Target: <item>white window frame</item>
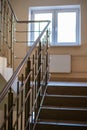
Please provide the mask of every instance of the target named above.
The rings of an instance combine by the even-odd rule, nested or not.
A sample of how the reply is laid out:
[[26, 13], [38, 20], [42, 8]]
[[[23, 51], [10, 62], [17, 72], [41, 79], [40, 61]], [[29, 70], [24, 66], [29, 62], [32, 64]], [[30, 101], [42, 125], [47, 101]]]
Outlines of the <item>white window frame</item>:
[[[31, 7], [29, 8], [30, 18], [29, 20], [34, 20], [34, 15], [37, 13], [50, 13], [48, 12], [52, 13], [52, 42], [50, 43], [52, 47], [53, 46], [80, 46], [81, 44], [81, 29], [80, 25], [81, 27], [80, 18], [81, 20], [80, 15], [80, 5], [70, 5], [66, 6], [67, 5], [63, 6], [54, 6], [40, 7]], [[57, 26], [58, 21], [57, 20], [57, 16], [58, 12], [76, 12], [76, 42], [72, 42], [68, 43], [67, 42], [59, 43], [57, 41], [57, 32], [58, 32], [57, 30], [58, 26], [57, 28], [58, 24]]]

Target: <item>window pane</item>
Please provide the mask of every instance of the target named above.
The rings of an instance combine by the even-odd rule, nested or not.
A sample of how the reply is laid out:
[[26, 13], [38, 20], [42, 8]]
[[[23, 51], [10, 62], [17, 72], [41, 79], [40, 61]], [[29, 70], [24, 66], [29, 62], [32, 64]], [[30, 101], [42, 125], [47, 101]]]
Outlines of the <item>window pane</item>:
[[[35, 14], [35, 18], [33, 19], [37, 20], [41, 20], [39, 21], [44, 20], [50, 20], [51, 22], [49, 26], [50, 32], [51, 32], [50, 37], [50, 43], [52, 40], [52, 13], [38, 13], [40, 14]], [[40, 23], [40, 26], [39, 24], [35, 25], [35, 30], [39, 30], [42, 31], [47, 23]], [[39, 34], [35, 34], [35, 37], [39, 36], [37, 35]]]
[[72, 42], [76, 42], [76, 12], [59, 12], [58, 15], [57, 19], [58, 17], [58, 31], [57, 38], [57, 42], [61, 43], [65, 43], [65, 42], [69, 43]]

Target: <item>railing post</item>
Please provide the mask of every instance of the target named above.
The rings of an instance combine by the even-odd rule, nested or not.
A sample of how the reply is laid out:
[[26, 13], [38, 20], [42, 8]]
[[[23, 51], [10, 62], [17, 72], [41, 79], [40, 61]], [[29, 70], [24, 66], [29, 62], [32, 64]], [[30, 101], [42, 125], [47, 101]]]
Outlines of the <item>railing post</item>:
[[8, 130], [12, 130], [13, 120], [13, 110], [11, 110], [11, 109], [13, 105], [13, 94], [11, 90], [11, 87], [10, 90], [8, 94], [8, 117], [9, 115], [8, 120]]

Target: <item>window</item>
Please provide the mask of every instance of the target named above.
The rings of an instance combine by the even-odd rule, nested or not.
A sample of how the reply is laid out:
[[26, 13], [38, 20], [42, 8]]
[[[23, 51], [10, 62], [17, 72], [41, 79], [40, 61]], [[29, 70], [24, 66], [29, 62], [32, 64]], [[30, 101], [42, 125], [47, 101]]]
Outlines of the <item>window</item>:
[[37, 7], [33, 8], [35, 7], [30, 8], [31, 17], [29, 18], [32, 20], [50, 20], [51, 22], [50, 26], [49, 26], [51, 34], [50, 37], [50, 41], [51, 45], [56, 46], [56, 45], [59, 46], [76, 46], [80, 45], [80, 5], [76, 5], [70, 6], [72, 5], [68, 6], [70, 5], [66, 6], [57, 6], [53, 7], [55, 6], [49, 7]]
[[[49, 27], [52, 33], [52, 14], [53, 13], [46, 12], [48, 13], [39, 13], [41, 14], [37, 13], [34, 15], [34, 20], [38, 21], [41, 20], [50, 20], [51, 22], [50, 26]], [[45, 26], [43, 25], [46, 23], [41, 23], [40, 27], [41, 29], [39, 30], [41, 30], [43, 30]], [[35, 26], [35, 30], [38, 30], [40, 29], [39, 28], [39, 27], [36, 29], [37, 25]], [[52, 41], [52, 34], [50, 36], [50, 41]]]
[[58, 27], [57, 40], [58, 43], [65, 43], [63, 42], [67, 43], [76, 42], [76, 13], [74, 12], [62, 12], [61, 14], [61, 12], [57, 14]]

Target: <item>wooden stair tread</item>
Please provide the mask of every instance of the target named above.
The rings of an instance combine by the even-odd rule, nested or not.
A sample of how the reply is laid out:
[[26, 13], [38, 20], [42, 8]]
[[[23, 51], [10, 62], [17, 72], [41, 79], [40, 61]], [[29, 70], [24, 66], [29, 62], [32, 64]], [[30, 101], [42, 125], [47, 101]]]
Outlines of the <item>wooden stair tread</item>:
[[72, 83], [74, 82], [70, 83], [65, 82], [61, 83], [63, 82], [57, 82], [59, 83], [52, 82], [54, 83], [48, 83], [48, 86], [46, 94], [47, 92], [47, 94], [62, 95], [74, 95], [78, 96], [76, 95], [81, 96], [87, 96], [87, 83]]

